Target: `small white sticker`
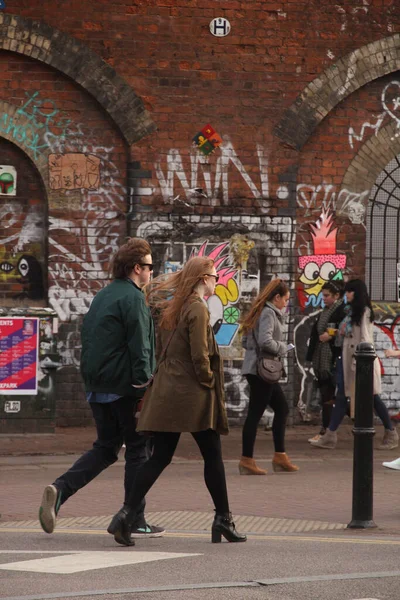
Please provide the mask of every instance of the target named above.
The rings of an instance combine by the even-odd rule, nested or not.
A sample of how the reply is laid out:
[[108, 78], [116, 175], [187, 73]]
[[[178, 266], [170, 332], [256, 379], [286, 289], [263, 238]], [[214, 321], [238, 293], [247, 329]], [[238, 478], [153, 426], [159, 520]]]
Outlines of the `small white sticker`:
[[229, 34], [231, 27], [230, 22], [226, 19], [221, 17], [213, 19], [210, 23], [210, 31], [214, 36], [221, 37], [227, 36]]
[[16, 413], [20, 412], [21, 406], [21, 402], [12, 400], [13, 401], [6, 401], [4, 404], [4, 411], [7, 413]]

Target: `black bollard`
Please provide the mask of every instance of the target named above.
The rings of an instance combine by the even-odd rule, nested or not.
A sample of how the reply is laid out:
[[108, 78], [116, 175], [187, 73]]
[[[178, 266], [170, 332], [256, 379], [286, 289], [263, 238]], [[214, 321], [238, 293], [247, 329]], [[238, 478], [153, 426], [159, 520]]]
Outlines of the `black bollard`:
[[362, 529], [376, 527], [373, 518], [373, 439], [375, 432], [373, 425], [373, 367], [376, 356], [373, 344], [363, 342], [358, 345], [355, 353], [356, 365], [355, 410], [355, 422], [353, 430], [354, 438], [352, 519], [347, 528], [358, 528]]

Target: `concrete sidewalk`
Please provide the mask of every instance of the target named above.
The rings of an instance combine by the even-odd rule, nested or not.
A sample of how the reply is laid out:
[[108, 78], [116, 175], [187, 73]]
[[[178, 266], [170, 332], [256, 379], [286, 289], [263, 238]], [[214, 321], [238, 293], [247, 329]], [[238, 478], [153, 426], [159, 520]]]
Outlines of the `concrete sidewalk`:
[[[236, 517], [246, 515], [274, 519], [318, 521], [334, 524], [346, 524], [351, 520], [352, 486], [352, 456], [353, 438], [351, 424], [347, 423], [340, 428], [338, 447], [334, 451], [313, 449], [306, 440], [316, 432], [316, 427], [303, 426], [287, 429], [287, 453], [300, 468], [299, 473], [272, 473], [271, 462], [273, 452], [272, 433], [259, 430], [255, 455], [260, 465], [269, 470], [266, 477], [244, 477], [239, 475], [237, 465], [241, 451], [241, 428], [233, 428], [229, 436], [223, 438], [223, 451], [226, 468], [231, 507]], [[91, 446], [95, 436], [94, 429], [59, 430], [55, 435], [0, 436], [1, 522], [36, 518], [43, 487], [67, 469], [80, 454]], [[170, 511], [189, 511], [212, 514], [212, 505], [203, 481], [203, 465], [196, 445], [190, 435], [183, 434], [172, 464], [162, 475], [147, 497], [148, 514]], [[60, 517], [73, 518], [95, 516], [107, 520], [121, 505], [124, 461], [122, 454], [120, 460], [69, 500], [62, 508]], [[400, 448], [388, 452], [376, 450], [374, 460], [374, 515], [379, 533], [400, 534], [400, 473], [383, 468], [382, 461], [392, 460], [400, 454]], [[375, 446], [382, 439], [383, 431], [379, 425], [376, 435]]]
[[[0, 434], [0, 457], [13, 456], [28, 456], [81, 454], [91, 447], [96, 438], [96, 431], [94, 427], [87, 428], [57, 428], [55, 434]], [[286, 429], [287, 453], [291, 456], [315, 456], [315, 451], [306, 441], [318, 432], [319, 427], [315, 425], [300, 425]], [[232, 427], [228, 436], [222, 436], [224, 459], [229, 460], [239, 459], [241, 452], [241, 427]], [[342, 425], [339, 431], [339, 443], [335, 452], [336, 456], [347, 456], [352, 452], [353, 444], [352, 425], [349, 421]], [[272, 431], [266, 431], [260, 426], [256, 444], [256, 457], [269, 457], [273, 454], [272, 437]], [[199, 459], [199, 453], [196, 445], [189, 434], [183, 434], [178, 446], [176, 456], [187, 459]], [[382, 427], [376, 426], [376, 441], [380, 440], [383, 435]]]

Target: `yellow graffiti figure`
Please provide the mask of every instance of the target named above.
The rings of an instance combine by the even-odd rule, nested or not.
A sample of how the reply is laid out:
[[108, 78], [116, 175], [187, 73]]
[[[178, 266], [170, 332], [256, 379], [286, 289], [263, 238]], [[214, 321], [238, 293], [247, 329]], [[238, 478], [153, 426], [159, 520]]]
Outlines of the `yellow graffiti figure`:
[[217, 285], [215, 289], [215, 293], [220, 299], [223, 305], [226, 306], [229, 302], [233, 303], [236, 302], [239, 296], [239, 289], [237, 284], [234, 279], [228, 279], [227, 286], [223, 285]]

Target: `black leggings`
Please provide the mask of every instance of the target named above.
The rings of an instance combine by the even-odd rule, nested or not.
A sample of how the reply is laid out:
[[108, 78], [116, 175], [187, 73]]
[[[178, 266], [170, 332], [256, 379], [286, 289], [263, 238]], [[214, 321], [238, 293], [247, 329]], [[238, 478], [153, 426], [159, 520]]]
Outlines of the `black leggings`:
[[258, 425], [265, 410], [268, 405], [274, 410], [274, 416], [272, 428], [275, 452], [285, 452], [285, 435], [286, 423], [289, 411], [286, 399], [279, 383], [273, 384], [269, 384], [265, 382], [257, 376], [250, 374], [246, 376], [250, 387], [250, 397], [247, 415], [242, 434], [242, 456], [253, 458], [253, 454]]
[[[216, 513], [229, 513], [229, 508], [225, 472], [222, 456], [220, 437], [216, 431], [209, 429], [208, 430], [192, 433], [204, 460], [204, 479], [215, 506]], [[154, 437], [153, 453], [150, 458], [138, 471], [127, 502], [129, 509], [136, 507], [146, 495], [163, 471], [170, 463], [175, 452], [181, 434], [173, 432], [155, 432]]]
[[330, 380], [324, 380], [319, 383], [320, 393], [322, 413], [322, 426], [325, 430], [328, 428], [331, 418], [335, 396], [335, 387], [334, 383]]

